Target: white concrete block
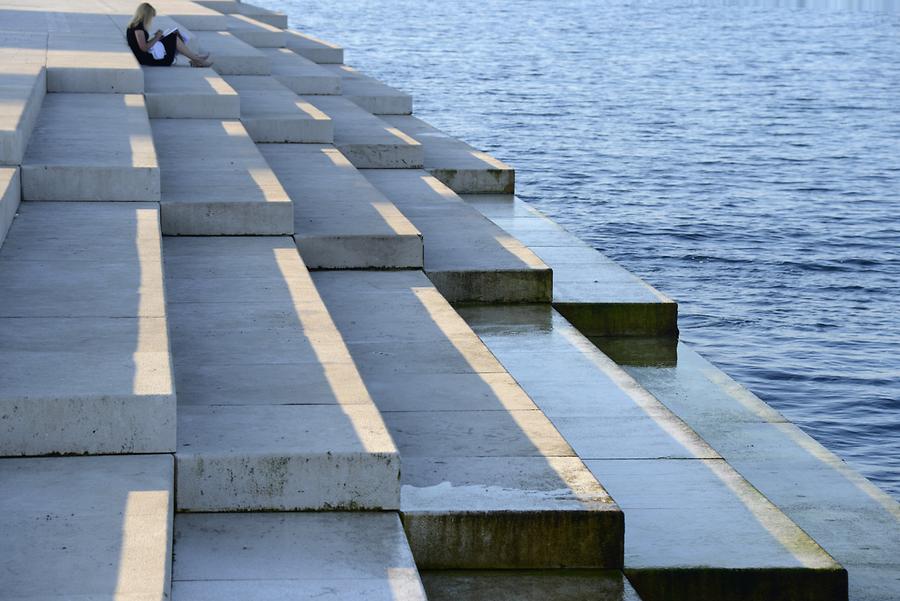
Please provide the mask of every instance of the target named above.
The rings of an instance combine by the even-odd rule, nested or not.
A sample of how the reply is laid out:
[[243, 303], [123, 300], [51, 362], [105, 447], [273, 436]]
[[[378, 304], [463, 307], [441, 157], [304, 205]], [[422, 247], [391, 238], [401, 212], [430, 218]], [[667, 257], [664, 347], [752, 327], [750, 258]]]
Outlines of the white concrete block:
[[330, 143], [333, 139], [333, 128], [330, 118], [311, 104], [304, 101], [274, 78], [265, 76], [227, 76], [226, 80], [240, 95], [240, 120], [253, 140], [258, 143]]
[[318, 64], [342, 64], [344, 52], [342, 47], [319, 39], [307, 34], [292, 30], [286, 30], [286, 43], [287, 47], [296, 53]]
[[[188, 0], [155, 0], [154, 5], [160, 15], [165, 15], [173, 19], [183, 26], [195, 32], [218, 31], [226, 31], [228, 21], [226, 16], [213, 9]], [[133, 10], [129, 5], [128, 10]]]
[[366, 509], [396, 509], [399, 505], [399, 456], [351, 358], [290, 238], [253, 237], [249, 238], [171, 238], [165, 242], [167, 285], [172, 322], [172, 345], [180, 394], [178, 465], [179, 469], [178, 508], [190, 511]]
[[98, 31], [74, 34], [51, 32], [49, 36], [47, 56], [47, 92], [139, 94], [144, 93], [143, 76], [140, 66], [128, 46], [124, 38], [117, 34], [105, 35]]
[[0, 422], [0, 455], [171, 452], [175, 449], [175, 401], [163, 290], [158, 205], [121, 203], [25, 203], [0, 252], [0, 278], [5, 292], [0, 298], [0, 370], [4, 384], [0, 393], [0, 413], [8, 417]]
[[319, 269], [374, 268], [421, 268], [423, 257], [422, 239], [418, 231], [389, 200], [376, 190], [338, 150], [331, 145], [310, 144], [296, 145], [261, 145], [260, 150], [294, 202], [295, 228], [294, 239], [307, 267]]
[[173, 601], [221, 601], [253, 598], [262, 601], [320, 598], [341, 599], [364, 599], [374, 601], [425, 601], [425, 594], [396, 513], [376, 513], [328, 512], [330, 513], [182, 514], [176, 517], [175, 558], [173, 569]]
[[484, 214], [510, 235], [524, 243], [553, 270], [553, 306], [587, 336], [677, 336], [677, 303], [613, 261], [577, 238], [527, 204], [509, 195], [486, 195], [462, 195], [463, 199]]
[[258, 21], [266, 23], [277, 28], [284, 29], [288, 28], [288, 20], [287, 15], [282, 12], [274, 11], [245, 2], [241, 1], [238, 7], [238, 12], [243, 15], [250, 17]]
[[143, 97], [130, 94], [49, 94], [45, 99], [22, 164], [23, 200], [159, 201], [159, 171]]
[[0, 62], [2, 69], [0, 73], [0, 165], [17, 165], [21, 164], [27, 145], [39, 114], [46, 91], [46, 71], [42, 63], [12, 63]]
[[307, 96], [306, 100], [321, 110], [332, 119], [334, 130], [334, 144], [357, 168], [366, 169], [408, 169], [421, 167], [424, 160], [424, 152], [420, 143], [380, 119], [374, 116], [346, 98], [334, 96]]
[[[269, 75], [271, 71], [271, 62], [268, 57], [259, 50], [250, 45], [245, 43], [227, 31], [197, 31], [191, 44], [202, 51], [210, 53], [213, 61], [212, 68], [221, 75]], [[228, 17], [222, 15], [223, 19]]]
[[512, 194], [514, 190], [515, 172], [513, 168], [483, 152], [477, 150], [465, 143], [450, 136], [414, 116], [383, 116], [384, 120], [420, 142], [425, 151], [424, 169], [448, 187], [458, 194]]
[[21, 187], [19, 171], [18, 167], [12, 167], [8, 168], [0, 167], [0, 247], [2, 247], [8, 231], [15, 217], [19, 207], [21, 196]]
[[241, 14], [229, 15], [228, 31], [244, 42], [256, 48], [283, 48], [286, 44], [286, 35], [284, 30]]
[[552, 286], [552, 271], [528, 248], [484, 217], [426, 171], [417, 170], [379, 170], [364, 170], [366, 178], [397, 206], [423, 234], [425, 249], [425, 272], [438, 289], [450, 302], [550, 302]]
[[212, 69], [200, 68], [170, 68], [144, 67], [145, 92], [144, 96], [149, 118], [177, 118], [236, 119], [240, 117], [240, 100], [236, 91], [230, 86]]
[[567, 601], [642, 601], [624, 575], [618, 570], [556, 570], [527, 571], [515, 570], [435, 570], [422, 572], [421, 576], [429, 601], [457, 601], [462, 598], [471, 601], [546, 601], [550, 599], [563, 599]]
[[346, 65], [329, 65], [325, 67], [341, 77], [342, 95], [354, 102], [366, 110], [377, 115], [409, 115], [413, 112], [411, 95], [405, 93], [364, 74], [357, 70]]
[[192, 0], [196, 3], [207, 8], [226, 14], [233, 14], [238, 12], [240, 2], [237, 0]]
[[147, 600], [168, 598], [170, 588], [173, 523], [173, 460], [169, 455], [148, 456], [37, 458], [0, 460], [0, 478], [5, 492], [0, 497], [0, 528], [5, 542], [0, 547], [0, 571], [3, 575], [3, 597], [9, 599], [49, 600], [54, 599], [112, 599]]
[[48, 37], [45, 14], [35, 11], [6, 11], [4, 15], [4, 30], [0, 32], [0, 62], [3, 66], [3, 73], [17, 73], [17, 68], [24, 65], [41, 66], [46, 66]]
[[286, 48], [264, 49], [263, 51], [272, 64], [272, 76], [297, 94], [324, 95], [335, 95], [341, 93], [341, 79], [326, 69], [299, 55]]
[[151, 121], [154, 140], [160, 160], [162, 225], [163, 233], [170, 235], [276, 235], [293, 233], [293, 211], [291, 201], [240, 122], [199, 119], [155, 119]]

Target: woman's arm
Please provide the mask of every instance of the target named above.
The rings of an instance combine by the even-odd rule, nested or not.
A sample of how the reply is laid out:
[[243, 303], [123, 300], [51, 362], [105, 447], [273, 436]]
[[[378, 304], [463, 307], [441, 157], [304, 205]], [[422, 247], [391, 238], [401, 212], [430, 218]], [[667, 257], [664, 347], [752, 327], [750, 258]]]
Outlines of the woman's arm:
[[135, 30], [134, 32], [137, 43], [140, 48], [143, 52], [149, 52], [149, 48], [162, 37], [162, 33], [159, 29], [151, 40], [147, 41], [145, 33], [143, 30]]

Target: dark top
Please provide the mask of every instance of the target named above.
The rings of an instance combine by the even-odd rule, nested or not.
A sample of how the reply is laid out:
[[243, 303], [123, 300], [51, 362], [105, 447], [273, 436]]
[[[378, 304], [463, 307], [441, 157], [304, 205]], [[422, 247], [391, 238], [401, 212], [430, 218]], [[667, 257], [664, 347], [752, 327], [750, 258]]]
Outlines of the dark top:
[[156, 66], [166, 66], [171, 65], [175, 58], [175, 50], [177, 39], [177, 32], [170, 33], [161, 40], [166, 49], [166, 56], [162, 59], [155, 59], [150, 52], [142, 51], [137, 41], [135, 33], [138, 30], [143, 31], [146, 41], [150, 42], [150, 36], [142, 24], [135, 27], [129, 27], [126, 32], [126, 36], [127, 42], [135, 57], [141, 65]]

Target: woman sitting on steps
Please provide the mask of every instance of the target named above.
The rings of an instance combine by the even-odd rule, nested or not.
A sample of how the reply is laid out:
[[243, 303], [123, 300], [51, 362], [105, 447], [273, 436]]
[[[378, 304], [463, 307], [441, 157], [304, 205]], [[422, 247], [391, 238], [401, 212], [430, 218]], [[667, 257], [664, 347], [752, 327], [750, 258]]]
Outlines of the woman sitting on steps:
[[[138, 6], [132, 19], [128, 25], [126, 36], [128, 44], [140, 64], [148, 66], [169, 66], [173, 64], [177, 53], [181, 53], [190, 59], [191, 67], [208, 67], [213, 63], [208, 60], [209, 55], [200, 55], [195, 53], [188, 47], [179, 31], [175, 30], [164, 36], [162, 30], [157, 30], [152, 38], [149, 38], [148, 30], [157, 11], [148, 3], [144, 2]], [[165, 55], [161, 58], [157, 58], [151, 53], [151, 49], [156, 42], [161, 42], [165, 50]]]

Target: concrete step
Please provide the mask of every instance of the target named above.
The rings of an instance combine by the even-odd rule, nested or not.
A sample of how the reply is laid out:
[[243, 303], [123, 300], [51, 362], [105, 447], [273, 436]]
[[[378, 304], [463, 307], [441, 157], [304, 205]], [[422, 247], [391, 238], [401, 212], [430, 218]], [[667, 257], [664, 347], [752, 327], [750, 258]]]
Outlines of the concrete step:
[[259, 21], [281, 29], [287, 29], [288, 25], [288, 20], [287, 15], [279, 11], [274, 11], [245, 2], [241, 1], [238, 7], [238, 12], [243, 15], [247, 16]]
[[622, 573], [616, 570], [580, 570], [439, 570], [422, 572], [421, 576], [429, 601], [539, 601], [555, 600], [576, 601], [642, 601]]
[[[164, 15], [173, 19], [182, 26], [194, 32], [208, 32], [227, 31], [227, 16], [215, 10], [189, 0], [156, 0], [153, 4], [160, 16]], [[133, 12], [133, 8], [126, 3], [126, 12]]]
[[162, 225], [163, 233], [169, 235], [276, 235], [293, 233], [293, 214], [292, 203], [240, 122], [202, 119], [152, 119], [151, 123], [154, 140], [160, 160]]
[[285, 86], [298, 94], [325, 95], [335, 95], [341, 93], [341, 79], [326, 69], [301, 56], [286, 48], [264, 49], [263, 51], [272, 64], [272, 76]]
[[0, 62], [0, 165], [16, 166], [21, 164], [26, 148], [40, 111], [46, 91], [46, 70], [42, 63], [14, 63]]
[[207, 8], [226, 14], [234, 14], [239, 12], [239, 8], [240, 2], [237, 0], [192, 0], [196, 3]]
[[597, 349], [557, 312], [547, 306], [517, 307], [465, 307], [460, 312], [487, 346], [551, 421], [626, 513], [625, 573], [645, 601], [710, 599], [737, 601], [764, 599], [847, 599], [847, 572], [802, 530], [749, 483], [688, 426]]
[[561, 227], [527, 204], [511, 195], [462, 195], [463, 199], [508, 233], [525, 244], [545, 263], [553, 269], [553, 306], [587, 336], [608, 337], [621, 336], [677, 336], [677, 303]]
[[550, 302], [553, 275], [550, 269], [526, 247], [492, 223], [424, 170], [402, 170], [366, 170], [362, 173], [378, 189], [423, 233], [425, 248], [425, 271], [432, 282], [450, 302]]
[[286, 46], [286, 35], [284, 30], [241, 14], [233, 14], [228, 16], [228, 31], [244, 42], [256, 48], [280, 48]]
[[160, 201], [160, 175], [143, 97], [129, 94], [47, 94], [23, 160], [21, 169], [23, 200], [79, 201], [84, 200], [115, 201]]
[[178, 468], [177, 505], [181, 511], [396, 509], [399, 505], [399, 458], [396, 449], [356, 369], [351, 358], [290, 238], [259, 237], [251, 238], [167, 238], [164, 245], [168, 302], [172, 317], [172, 347], [179, 395], [177, 464]]
[[225, 599], [253, 599], [257, 601], [284, 601], [288, 599], [364, 599], [368, 601], [425, 601], [425, 594], [396, 513], [344, 513], [296, 514], [261, 513], [253, 514], [179, 514], [175, 520], [176, 536], [172, 601], [219, 601]]
[[109, 22], [111, 31], [105, 35], [100, 31], [75, 34], [53, 32], [49, 33], [47, 57], [47, 91], [61, 93], [94, 93], [143, 94], [143, 76], [140, 66], [123, 38]]
[[286, 30], [286, 43], [287, 47], [296, 53], [318, 64], [342, 64], [344, 51], [342, 47], [319, 39], [307, 34], [292, 30]]
[[408, 115], [412, 113], [412, 96], [389, 86], [346, 65], [329, 65], [325, 67], [341, 77], [342, 95], [349, 99], [371, 113], [378, 115]]
[[406, 532], [419, 568], [444, 569], [599, 567], [621, 567], [623, 524], [618, 508], [548, 421], [420, 271], [331, 271], [313, 273], [313, 279], [403, 457], [401, 511]]
[[271, 63], [269, 58], [261, 51], [242, 41], [227, 31], [219, 31], [211, 32], [201, 31], [195, 33], [195, 39], [191, 41], [192, 46], [211, 54], [213, 62], [212, 68], [221, 75], [269, 75], [271, 71]]
[[149, 118], [161, 118], [236, 119], [240, 117], [241, 104], [238, 95], [214, 70], [205, 68], [167, 68], [145, 67], [144, 71], [145, 83], [145, 101]]
[[634, 364], [623, 366], [636, 380], [695, 430], [754, 486], [823, 547], [848, 570], [850, 599], [868, 599], [886, 601], [900, 598], [900, 504], [748, 390], [736, 382], [685, 344], [679, 343], [675, 360], [668, 366]]
[[172, 452], [175, 447], [175, 408], [162, 281], [157, 204], [116, 203], [23, 203], [0, 251], [0, 362], [3, 382], [0, 403], [0, 455], [162, 452]]
[[19, 208], [21, 196], [21, 181], [18, 167], [0, 167], [0, 247], [2, 247], [4, 241], [7, 233]]
[[402, 169], [421, 168], [425, 156], [421, 144], [374, 116], [346, 98], [333, 96], [307, 96], [306, 100], [321, 110], [331, 118], [334, 126], [334, 144], [357, 168], [375, 168]]
[[331, 144], [314, 144], [292, 145], [261, 145], [260, 150], [294, 202], [295, 243], [307, 267], [313, 269], [351, 269], [384, 268], [393, 269], [422, 268], [423, 250], [421, 233]]
[[387, 122], [420, 142], [425, 150], [424, 168], [435, 177], [458, 194], [513, 194], [515, 185], [515, 169], [483, 152], [477, 150], [467, 144], [448, 135], [416, 117], [394, 115], [381, 117]]
[[3, 598], [9, 599], [47, 600], [52, 599], [165, 599], [169, 596], [171, 567], [173, 468], [171, 455], [0, 459], [0, 478], [5, 492], [0, 497], [0, 527], [5, 542], [0, 547], [0, 571], [3, 575]]
[[261, 76], [226, 76], [227, 83], [240, 94], [240, 119], [253, 140], [258, 143], [330, 143], [333, 139], [333, 128], [330, 118], [312, 105], [298, 98], [296, 94], [277, 81], [275, 77]]

